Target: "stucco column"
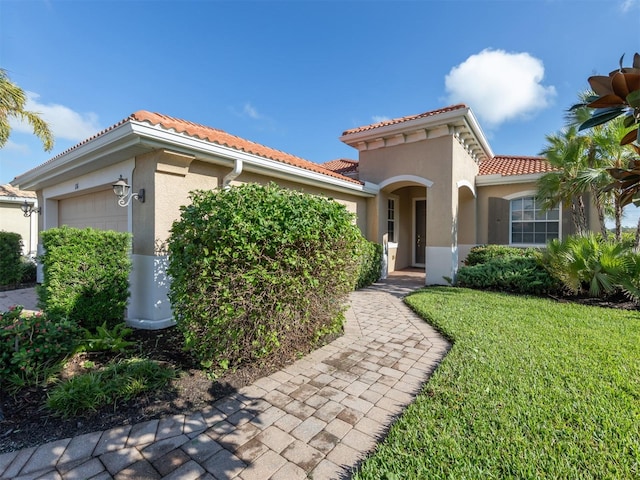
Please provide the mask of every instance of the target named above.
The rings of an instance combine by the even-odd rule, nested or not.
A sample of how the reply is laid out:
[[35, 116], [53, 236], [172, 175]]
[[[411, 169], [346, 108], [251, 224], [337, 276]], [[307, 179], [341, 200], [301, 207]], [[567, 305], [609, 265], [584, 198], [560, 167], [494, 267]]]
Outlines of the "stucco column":
[[[136, 164], [133, 183], [136, 188], [145, 188], [147, 199], [144, 204], [134, 203], [132, 210], [133, 249], [132, 262], [132, 271], [130, 279], [131, 298], [128, 307], [128, 324], [141, 329], [159, 329], [174, 325], [173, 315], [168, 297], [169, 279], [166, 274], [168, 263], [168, 256], [163, 246], [168, 236], [171, 225], [179, 216], [179, 206], [187, 203], [189, 191], [194, 188], [189, 182], [189, 168], [195, 157], [166, 150], [158, 150], [136, 158]], [[213, 177], [212, 182], [217, 186], [217, 178]]]
[[445, 285], [449, 283], [446, 279], [453, 279], [457, 271], [458, 256], [457, 247], [457, 190], [450, 185], [437, 184], [428, 189], [427, 204], [427, 236], [426, 259], [426, 271], [425, 284], [430, 285]]

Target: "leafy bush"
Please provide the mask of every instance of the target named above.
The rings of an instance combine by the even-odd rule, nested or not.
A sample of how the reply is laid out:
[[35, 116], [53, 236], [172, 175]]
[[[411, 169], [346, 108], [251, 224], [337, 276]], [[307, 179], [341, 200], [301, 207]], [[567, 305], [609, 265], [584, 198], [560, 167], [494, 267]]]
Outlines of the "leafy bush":
[[344, 305], [347, 295], [355, 286], [358, 273], [358, 250], [362, 237], [345, 207], [332, 200], [280, 188], [274, 184], [266, 186], [248, 184], [225, 190], [199, 191], [192, 194], [192, 204], [182, 207], [180, 219], [173, 224], [169, 241], [169, 274], [172, 279], [169, 295], [178, 327], [184, 334], [186, 346], [214, 375], [245, 362], [254, 362], [269, 356], [271, 360], [281, 360], [309, 348], [320, 335], [339, 330], [342, 325]]
[[587, 295], [594, 297], [603, 297], [622, 292], [635, 299], [640, 299], [640, 255], [636, 253], [627, 245], [610, 240], [605, 240], [594, 234], [584, 236], [572, 236], [563, 241], [555, 240], [548, 243], [546, 251], [542, 255], [543, 262], [550, 273], [562, 283], [565, 289], [572, 294]]
[[44, 281], [38, 290], [39, 306], [53, 316], [68, 318], [83, 327], [91, 330], [105, 322], [111, 327], [122, 321], [129, 294], [130, 251], [130, 234], [112, 231], [103, 231], [90, 228], [77, 229], [64, 226], [42, 232], [42, 239], [45, 252], [42, 258]]
[[132, 333], [133, 329], [129, 328], [123, 323], [117, 324], [111, 329], [108, 328], [105, 321], [101, 326], [96, 327], [95, 331], [83, 329], [83, 338], [79, 341], [79, 345], [76, 352], [95, 352], [104, 351], [118, 353], [124, 352], [130, 347], [136, 344], [135, 342], [127, 341], [126, 337]]
[[357, 282], [356, 283], [356, 289], [364, 288], [379, 280], [381, 275], [381, 271], [383, 251], [382, 245], [363, 239], [361, 244], [360, 263]]
[[36, 262], [32, 259], [28, 257], [22, 256], [20, 264], [21, 276], [20, 283], [26, 284], [31, 283], [36, 283], [37, 267]]
[[0, 285], [7, 286], [13, 285], [20, 283], [22, 275], [21, 260], [22, 241], [20, 235], [12, 232], [0, 231]]
[[127, 401], [144, 392], [157, 390], [166, 385], [167, 381], [175, 376], [175, 372], [171, 367], [146, 359], [134, 358], [113, 363], [103, 369], [75, 376], [55, 386], [47, 399], [47, 406], [59, 415], [66, 418], [91, 411], [95, 411], [106, 405], [116, 405], [118, 401]]
[[73, 351], [79, 334], [77, 328], [74, 323], [67, 321], [55, 321], [42, 312], [31, 314], [22, 314], [23, 306], [18, 306], [0, 315], [0, 380], [5, 380], [16, 385], [27, 385], [37, 383], [42, 380], [43, 374], [51, 366]]
[[528, 249], [503, 245], [491, 245], [481, 245], [473, 247], [470, 251], [464, 262], [466, 266], [470, 266], [487, 263], [489, 261], [496, 258], [515, 257], [527, 257], [532, 256], [533, 249]]
[[471, 288], [495, 290], [497, 291], [539, 295], [557, 291], [558, 287], [557, 283], [536, 258], [529, 256], [507, 256], [503, 257], [499, 256], [488, 260], [484, 263], [463, 267], [459, 270], [456, 282], [458, 286]]

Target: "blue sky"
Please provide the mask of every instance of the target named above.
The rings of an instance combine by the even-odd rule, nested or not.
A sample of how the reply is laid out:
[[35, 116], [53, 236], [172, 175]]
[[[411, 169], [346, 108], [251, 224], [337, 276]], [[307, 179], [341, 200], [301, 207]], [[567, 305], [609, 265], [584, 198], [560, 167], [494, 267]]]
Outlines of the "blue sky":
[[[9, 144], [0, 151], [0, 183], [5, 183], [141, 108], [218, 128], [230, 133], [320, 163], [337, 158], [357, 158], [357, 151], [337, 140], [344, 130], [386, 119], [421, 113], [456, 103], [467, 103], [475, 112], [495, 154], [537, 156], [545, 145], [545, 136], [562, 129], [564, 112], [588, 86], [587, 77], [615, 70], [622, 53], [629, 59], [640, 49], [640, 0], [559, 0], [287, 1], [114, 1], [0, 0], [0, 67], [29, 94], [28, 108], [39, 112], [52, 126], [57, 143], [51, 154], [43, 151], [40, 142], [21, 125], [15, 125]], [[633, 211], [624, 223], [634, 225], [638, 214]]]

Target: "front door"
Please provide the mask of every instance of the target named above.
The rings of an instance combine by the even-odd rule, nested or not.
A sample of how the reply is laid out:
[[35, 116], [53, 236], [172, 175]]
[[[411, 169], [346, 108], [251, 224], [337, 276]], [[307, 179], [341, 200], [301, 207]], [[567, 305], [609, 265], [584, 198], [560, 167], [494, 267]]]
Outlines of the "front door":
[[424, 266], [426, 261], [426, 199], [416, 199], [414, 202], [414, 266]]

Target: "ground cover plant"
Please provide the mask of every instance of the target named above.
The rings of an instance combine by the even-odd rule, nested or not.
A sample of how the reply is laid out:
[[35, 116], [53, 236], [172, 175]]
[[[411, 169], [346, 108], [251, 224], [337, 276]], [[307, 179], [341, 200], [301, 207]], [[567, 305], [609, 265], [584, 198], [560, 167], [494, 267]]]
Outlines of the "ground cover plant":
[[544, 299], [465, 289], [440, 287], [422, 290], [407, 297], [408, 305], [453, 341], [452, 348], [417, 398], [392, 428], [387, 438], [363, 464], [354, 479], [446, 478], [465, 479], [490, 478], [530, 478], [633, 479], [640, 475], [640, 312], [587, 306]]

